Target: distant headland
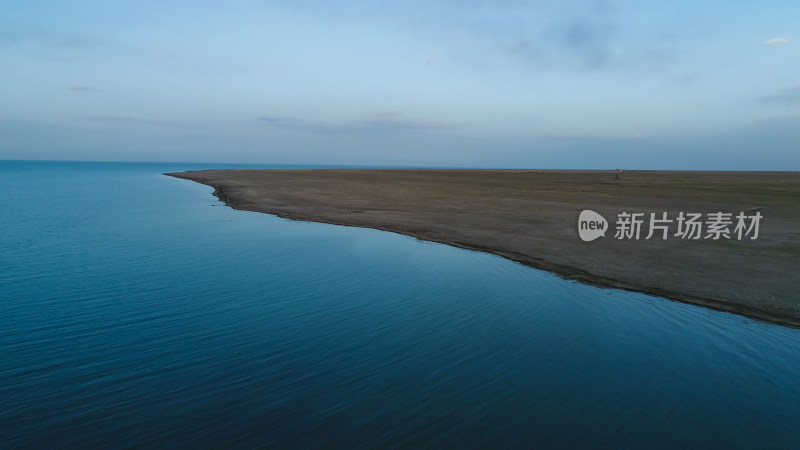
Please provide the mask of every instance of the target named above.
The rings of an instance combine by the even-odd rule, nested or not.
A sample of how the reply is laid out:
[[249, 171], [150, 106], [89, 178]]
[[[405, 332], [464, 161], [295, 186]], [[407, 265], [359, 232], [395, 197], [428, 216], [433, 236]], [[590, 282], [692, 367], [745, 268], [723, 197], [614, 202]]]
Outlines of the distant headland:
[[[379, 169], [322, 169], [260, 170], [212, 170], [166, 174], [214, 187], [214, 195], [235, 209], [263, 212], [291, 219], [379, 229], [497, 255], [574, 280], [604, 286], [647, 293], [800, 328], [800, 175], [796, 172], [585, 171], [535, 170]], [[605, 219], [585, 223], [585, 228], [603, 228], [595, 239], [585, 242], [579, 235], [579, 215], [588, 209]]]

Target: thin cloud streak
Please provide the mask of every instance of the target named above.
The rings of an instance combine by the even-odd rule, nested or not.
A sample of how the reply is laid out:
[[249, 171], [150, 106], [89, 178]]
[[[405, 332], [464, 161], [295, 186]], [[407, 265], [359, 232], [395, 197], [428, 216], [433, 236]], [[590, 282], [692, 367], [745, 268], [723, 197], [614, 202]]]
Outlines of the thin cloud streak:
[[788, 88], [773, 94], [763, 96], [758, 99], [758, 102], [764, 104], [773, 104], [789, 106], [795, 106], [800, 105], [800, 86], [795, 86], [797, 87]]
[[68, 86], [66, 89], [70, 91], [77, 92], [96, 92], [100, 91], [100, 89], [89, 86], [79, 85], [71, 85], [73, 86]]
[[789, 43], [791, 39], [789, 37], [785, 37], [783, 38], [772, 38], [765, 41], [764, 44], [770, 46], [784, 45]]
[[335, 124], [302, 120], [289, 117], [273, 116], [261, 116], [254, 119], [265, 123], [271, 127], [294, 131], [325, 134], [372, 133], [411, 133], [429, 131], [452, 126], [429, 121], [408, 119], [397, 113], [392, 112], [373, 115], [362, 119], [348, 121], [343, 123]]
[[143, 118], [120, 116], [112, 116], [92, 116], [84, 117], [83, 119], [90, 122], [106, 126], [119, 127], [157, 128], [182, 130], [203, 129], [200, 125], [194, 124]]

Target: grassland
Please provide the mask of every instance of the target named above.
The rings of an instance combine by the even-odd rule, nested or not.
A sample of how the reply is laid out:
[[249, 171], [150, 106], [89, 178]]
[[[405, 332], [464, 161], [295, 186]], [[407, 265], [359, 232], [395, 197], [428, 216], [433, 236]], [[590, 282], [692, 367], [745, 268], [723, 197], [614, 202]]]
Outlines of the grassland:
[[[611, 171], [473, 170], [316, 170], [215, 170], [169, 174], [215, 187], [215, 195], [233, 208], [274, 214], [293, 219], [381, 229], [466, 248], [489, 252], [572, 279], [604, 286], [639, 291], [792, 326], [800, 324], [800, 172], [708, 172], [624, 171], [619, 178]], [[668, 240], [646, 239], [646, 228], [640, 240], [617, 240], [612, 230], [605, 237], [588, 243], [578, 239], [577, 217], [584, 208], [596, 211], [613, 223], [620, 212], [667, 213], [672, 219], [680, 212], [760, 212], [762, 216], [759, 239], [685, 240], [674, 236], [677, 227], [673, 223]]]

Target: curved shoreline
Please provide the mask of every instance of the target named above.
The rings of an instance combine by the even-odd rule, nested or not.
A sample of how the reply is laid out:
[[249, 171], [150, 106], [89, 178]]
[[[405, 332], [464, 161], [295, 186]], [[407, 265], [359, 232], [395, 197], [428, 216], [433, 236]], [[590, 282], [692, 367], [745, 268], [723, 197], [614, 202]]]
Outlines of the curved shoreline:
[[582, 269], [515, 252], [472, 243], [450, 240], [389, 226], [367, 225], [349, 221], [332, 219], [322, 214], [309, 213], [297, 214], [278, 208], [268, 208], [252, 204], [227, 194], [224, 185], [201, 181], [193, 178], [186, 173], [169, 173], [164, 175], [186, 179], [214, 188], [213, 195], [226, 205], [237, 210], [265, 213], [290, 220], [323, 223], [342, 226], [368, 228], [400, 234], [418, 239], [491, 254], [540, 270], [552, 273], [566, 280], [570, 280], [605, 288], [618, 289], [661, 297], [674, 301], [701, 306], [724, 312], [732, 313], [763, 322], [800, 329], [800, 318], [766, 311], [746, 305], [688, 294], [658, 287], [637, 284], [594, 274]]

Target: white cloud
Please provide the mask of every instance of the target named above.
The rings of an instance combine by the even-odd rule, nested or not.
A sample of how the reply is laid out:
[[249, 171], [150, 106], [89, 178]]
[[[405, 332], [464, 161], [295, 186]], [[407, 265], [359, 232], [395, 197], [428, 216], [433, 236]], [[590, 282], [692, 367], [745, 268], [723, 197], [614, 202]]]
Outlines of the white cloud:
[[786, 37], [782, 38], [772, 38], [765, 41], [765, 45], [781, 45], [786, 44], [790, 41], [790, 37]]

